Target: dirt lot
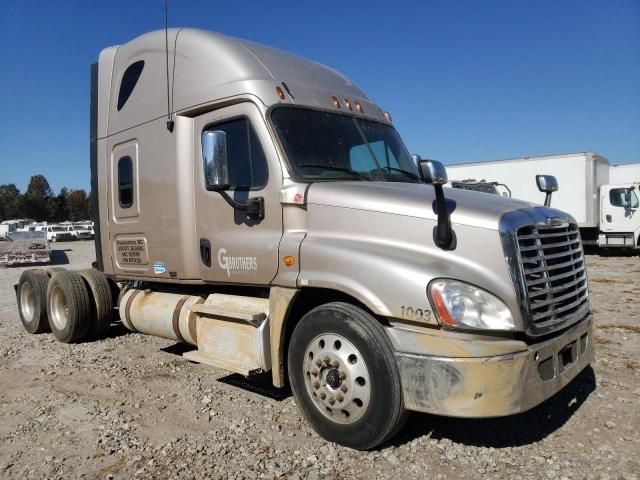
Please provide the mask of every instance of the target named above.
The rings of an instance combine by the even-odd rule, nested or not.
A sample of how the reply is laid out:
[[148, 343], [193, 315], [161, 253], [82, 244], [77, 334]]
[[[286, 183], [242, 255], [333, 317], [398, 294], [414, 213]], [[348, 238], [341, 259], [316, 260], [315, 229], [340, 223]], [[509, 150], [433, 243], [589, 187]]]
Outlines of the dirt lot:
[[[585, 370], [558, 395], [526, 414], [499, 419], [472, 421], [413, 414], [400, 434], [389, 444], [366, 454], [323, 442], [305, 423], [291, 397], [272, 398], [219, 381], [229, 379], [227, 372], [185, 361], [175, 343], [115, 329], [109, 338], [78, 345], [60, 344], [50, 334], [28, 335], [20, 325], [13, 287], [20, 275], [22, 268], [0, 269], [0, 478], [285, 478], [289, 479], [348, 478], [463, 478], [636, 479], [640, 477], [640, 286], [640, 257], [603, 257], [588, 255], [592, 303], [597, 323], [597, 358], [593, 367]], [[55, 262], [74, 268], [87, 268], [93, 259], [93, 242], [56, 244]]]

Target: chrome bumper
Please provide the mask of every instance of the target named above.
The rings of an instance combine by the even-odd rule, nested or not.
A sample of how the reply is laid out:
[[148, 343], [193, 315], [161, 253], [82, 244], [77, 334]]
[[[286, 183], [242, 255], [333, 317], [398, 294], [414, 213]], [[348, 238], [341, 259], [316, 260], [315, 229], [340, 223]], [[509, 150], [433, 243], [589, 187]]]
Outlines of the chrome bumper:
[[492, 417], [513, 414], [529, 410], [555, 394], [566, 385], [594, 360], [595, 352], [593, 341], [594, 322], [590, 313], [586, 318], [558, 337], [537, 344], [526, 346], [523, 351], [501, 355], [483, 356], [480, 348], [468, 358], [434, 356], [412, 353], [396, 352], [396, 358], [400, 373], [406, 409], [456, 417]]

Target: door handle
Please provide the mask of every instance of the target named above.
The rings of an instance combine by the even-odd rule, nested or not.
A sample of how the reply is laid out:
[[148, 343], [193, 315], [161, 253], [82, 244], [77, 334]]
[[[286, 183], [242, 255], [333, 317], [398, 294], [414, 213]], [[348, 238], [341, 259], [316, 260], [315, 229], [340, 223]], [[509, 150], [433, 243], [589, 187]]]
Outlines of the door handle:
[[612, 216], [608, 214], [605, 217], [607, 222], [610, 223], [612, 222]]
[[210, 267], [211, 265], [211, 245], [209, 239], [200, 239], [200, 253], [202, 262], [205, 266]]

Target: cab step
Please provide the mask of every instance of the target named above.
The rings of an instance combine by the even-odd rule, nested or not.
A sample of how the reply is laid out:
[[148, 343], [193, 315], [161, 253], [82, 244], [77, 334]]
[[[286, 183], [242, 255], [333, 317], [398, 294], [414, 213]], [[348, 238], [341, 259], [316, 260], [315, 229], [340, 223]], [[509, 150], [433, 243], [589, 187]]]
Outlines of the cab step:
[[264, 298], [217, 294], [211, 294], [203, 304], [188, 306], [189, 310], [197, 315], [196, 326], [197, 351], [184, 352], [183, 356], [189, 360], [217, 367], [247, 376], [266, 371], [271, 369], [268, 314], [269, 300]]
[[216, 356], [209, 354], [200, 352], [199, 350], [194, 350], [183, 353], [183, 357], [190, 361], [216, 367], [246, 376], [257, 374], [262, 372], [260, 368], [251, 370], [247, 365], [228, 361], [221, 359]]

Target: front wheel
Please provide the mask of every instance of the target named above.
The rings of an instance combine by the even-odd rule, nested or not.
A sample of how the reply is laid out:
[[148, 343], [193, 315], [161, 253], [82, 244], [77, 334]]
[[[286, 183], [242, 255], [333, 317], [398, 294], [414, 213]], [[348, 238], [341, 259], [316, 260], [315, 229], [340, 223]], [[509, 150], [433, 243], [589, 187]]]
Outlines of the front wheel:
[[402, 425], [406, 417], [399, 374], [389, 340], [382, 326], [370, 315], [359, 308], [345, 303], [331, 303], [319, 307], [307, 313], [296, 326], [291, 339], [288, 355], [288, 366], [290, 383], [298, 405], [311, 425], [323, 438], [354, 449], [365, 450], [376, 447], [394, 435]]

